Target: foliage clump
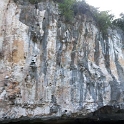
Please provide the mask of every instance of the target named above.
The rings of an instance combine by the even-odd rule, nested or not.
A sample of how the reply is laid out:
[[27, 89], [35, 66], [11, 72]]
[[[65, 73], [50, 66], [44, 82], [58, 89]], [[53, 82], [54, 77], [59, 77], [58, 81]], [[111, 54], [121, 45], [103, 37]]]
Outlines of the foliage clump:
[[111, 14], [109, 14], [109, 11], [97, 11], [99, 10], [94, 7], [89, 5], [85, 2], [85, 0], [80, 1], [72, 0], [57, 0], [58, 3], [59, 1], [59, 8], [61, 12], [62, 16], [63, 14], [67, 22], [68, 21], [73, 19], [75, 15], [84, 14], [88, 15], [92, 17], [93, 17], [96, 22], [96, 23], [103, 35], [104, 36], [108, 35], [107, 34], [107, 31], [108, 27], [111, 27], [113, 19], [114, 16]]
[[[83, 14], [88, 15], [94, 19], [96, 23], [96, 24], [99, 28], [99, 29], [103, 35], [103, 37], [107, 36], [107, 29], [113, 25], [117, 26], [123, 30], [124, 32], [124, 14], [121, 14], [121, 17], [117, 19], [114, 20], [114, 16], [111, 14], [109, 14], [109, 11], [100, 11], [96, 8], [87, 4], [85, 0], [80, 0], [82, 1], [78, 0], [53, 0], [53, 1], [58, 3], [60, 12], [61, 12], [61, 15], [64, 16], [66, 22], [71, 22], [73, 20], [74, 16], [78, 15], [82, 15]], [[24, 1], [28, 1], [32, 4], [36, 4], [44, 0], [22, 0]], [[13, 1], [17, 1], [19, 0], [15, 0]]]
[[73, 7], [73, 6], [76, 1], [77, 0], [62, 0], [60, 1], [59, 2], [59, 10], [60, 10], [62, 15], [64, 15], [66, 21], [71, 21], [69, 20], [73, 19], [74, 12]]
[[102, 11], [95, 13], [95, 19], [98, 26], [100, 30], [103, 35], [104, 38], [107, 34], [107, 29], [110, 27], [112, 27], [112, 23], [114, 16], [115, 15], [109, 14], [109, 11]]
[[122, 29], [123, 33], [124, 31], [124, 14], [122, 12], [120, 15], [120, 18], [114, 20], [113, 23], [113, 24], [121, 29]]

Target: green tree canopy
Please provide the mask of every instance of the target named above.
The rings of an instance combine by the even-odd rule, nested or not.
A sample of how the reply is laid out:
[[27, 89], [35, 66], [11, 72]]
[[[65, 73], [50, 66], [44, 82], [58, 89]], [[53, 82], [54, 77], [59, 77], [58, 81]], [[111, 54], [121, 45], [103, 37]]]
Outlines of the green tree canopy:
[[120, 18], [114, 20], [113, 23], [113, 24], [123, 30], [124, 33], [124, 13], [121, 13], [120, 16]]
[[98, 26], [104, 37], [107, 33], [108, 26], [109, 27], [113, 26], [112, 25], [112, 23], [114, 16], [115, 15], [109, 14], [109, 11], [101, 11], [96, 13], [95, 14], [95, 18]]
[[72, 19], [74, 14], [73, 6], [76, 1], [77, 0], [61, 0], [63, 1], [59, 2], [59, 9], [61, 12], [61, 14], [65, 16], [65, 20], [68, 21]]

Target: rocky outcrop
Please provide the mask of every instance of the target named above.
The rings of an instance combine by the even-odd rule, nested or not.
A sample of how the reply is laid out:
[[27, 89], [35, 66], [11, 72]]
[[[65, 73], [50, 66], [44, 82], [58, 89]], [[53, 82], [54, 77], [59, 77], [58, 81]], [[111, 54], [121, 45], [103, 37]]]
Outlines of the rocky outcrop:
[[104, 114], [107, 119], [112, 118], [116, 115], [110, 113], [115, 113], [119, 119], [123, 119], [124, 99], [124, 56], [123, 52], [124, 36], [120, 29], [115, 30], [109, 29], [107, 39], [103, 39], [101, 33], [92, 18], [87, 15], [77, 15], [71, 23], [66, 23], [58, 10], [58, 4], [50, 0], [42, 1], [36, 5], [31, 4], [22, 0], [15, 2], [12, 0], [1, 0], [0, 3], [0, 65], [0, 117], [1, 121], [16, 119], [31, 118], [29, 119], [40, 118], [45, 119], [62, 117], [64, 118], [68, 117], [72, 118], [79, 117], [84, 117], [90, 114], [90, 117], [97, 117]]

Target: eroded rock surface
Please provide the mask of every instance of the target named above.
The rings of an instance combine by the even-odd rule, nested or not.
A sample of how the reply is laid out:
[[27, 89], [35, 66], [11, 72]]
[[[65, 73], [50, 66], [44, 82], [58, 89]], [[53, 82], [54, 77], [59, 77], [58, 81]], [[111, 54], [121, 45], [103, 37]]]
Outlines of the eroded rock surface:
[[0, 72], [0, 119], [2, 120], [22, 118], [25, 117], [30, 118], [34, 118], [38, 117], [43, 118], [72, 117], [82, 117], [95, 112], [94, 116], [101, 114], [98, 110], [106, 106], [110, 106], [112, 112], [117, 112], [124, 109], [124, 51], [123, 47], [124, 41], [124, 35], [119, 29], [115, 30], [109, 29], [108, 36], [106, 40], [103, 39], [101, 34], [95, 24], [94, 20], [90, 17], [86, 15], [78, 15], [71, 23], [65, 23], [58, 11], [58, 4], [50, 0], [43, 1], [37, 4], [37, 6], [21, 0], [15, 3], [13, 0], [0, 0]]

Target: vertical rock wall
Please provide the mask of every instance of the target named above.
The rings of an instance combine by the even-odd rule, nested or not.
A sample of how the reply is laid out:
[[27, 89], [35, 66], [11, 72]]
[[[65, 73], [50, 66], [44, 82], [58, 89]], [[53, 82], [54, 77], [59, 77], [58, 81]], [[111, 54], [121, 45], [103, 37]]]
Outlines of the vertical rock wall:
[[85, 115], [107, 105], [118, 107], [123, 109], [124, 105], [123, 106], [124, 98], [123, 100], [124, 86], [124, 74], [123, 70], [124, 66], [124, 58], [123, 49], [124, 35], [119, 29], [115, 30], [108, 30], [109, 34], [106, 40], [103, 39], [101, 34], [95, 24], [92, 18], [87, 16], [88, 15], [77, 16], [71, 24], [64, 21], [58, 11], [58, 5], [51, 0], [47, 0], [37, 4], [38, 5], [33, 5], [27, 2], [20, 1], [15, 3], [11, 0], [0, 0], [0, 72], [0, 118], [4, 120], [7, 119], [11, 119], [20, 118], [24, 116], [31, 118], [36, 116], [41, 117], [59, 117], [63, 115], [69, 116], [77, 115]]

